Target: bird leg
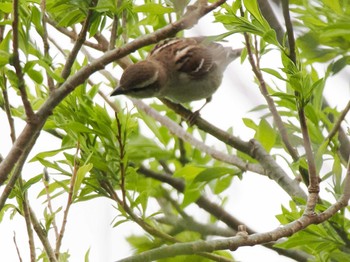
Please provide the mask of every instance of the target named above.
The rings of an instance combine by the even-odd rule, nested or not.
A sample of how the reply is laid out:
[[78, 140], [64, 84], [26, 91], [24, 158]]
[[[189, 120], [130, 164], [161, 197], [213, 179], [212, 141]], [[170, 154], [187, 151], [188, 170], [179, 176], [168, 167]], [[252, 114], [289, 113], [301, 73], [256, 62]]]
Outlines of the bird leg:
[[200, 113], [200, 112], [212, 99], [211, 95], [210, 97], [206, 98], [206, 100], [204, 104], [197, 110], [190, 115], [186, 120], [190, 126], [194, 125], [196, 120], [199, 117]]

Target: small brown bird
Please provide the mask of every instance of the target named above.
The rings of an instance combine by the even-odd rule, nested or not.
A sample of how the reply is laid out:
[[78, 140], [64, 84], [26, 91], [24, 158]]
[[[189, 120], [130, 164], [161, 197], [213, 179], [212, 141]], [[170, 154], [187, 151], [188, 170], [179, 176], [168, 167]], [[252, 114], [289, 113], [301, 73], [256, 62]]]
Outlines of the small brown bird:
[[165, 40], [156, 45], [145, 60], [132, 65], [127, 68], [122, 75], [119, 85], [111, 94], [111, 96], [123, 94], [137, 98], [146, 98], [150, 97], [167, 98], [176, 103], [184, 103], [196, 100], [205, 99], [210, 102], [211, 97], [221, 84], [223, 73], [228, 65], [235, 59], [240, 56], [242, 49], [238, 49], [234, 50], [229, 47], [224, 47], [220, 44], [214, 42], [210, 42], [204, 37], [197, 37], [193, 38], [174, 38]]

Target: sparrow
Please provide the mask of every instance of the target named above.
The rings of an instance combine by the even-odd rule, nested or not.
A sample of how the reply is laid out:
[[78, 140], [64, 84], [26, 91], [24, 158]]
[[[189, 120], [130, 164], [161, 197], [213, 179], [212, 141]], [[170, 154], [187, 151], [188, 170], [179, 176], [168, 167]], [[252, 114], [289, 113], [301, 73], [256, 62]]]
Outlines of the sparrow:
[[184, 103], [204, 99], [209, 102], [212, 96], [220, 85], [222, 80], [224, 71], [233, 60], [240, 56], [242, 49], [233, 49], [211, 41], [204, 37], [195, 37], [191, 38], [175, 38], [167, 39], [157, 44], [145, 59], [126, 68], [120, 79], [119, 86], [111, 92], [110, 96], [120, 95], [122, 94], [137, 98], [147, 98], [151, 97], [166, 98], [176, 103]]

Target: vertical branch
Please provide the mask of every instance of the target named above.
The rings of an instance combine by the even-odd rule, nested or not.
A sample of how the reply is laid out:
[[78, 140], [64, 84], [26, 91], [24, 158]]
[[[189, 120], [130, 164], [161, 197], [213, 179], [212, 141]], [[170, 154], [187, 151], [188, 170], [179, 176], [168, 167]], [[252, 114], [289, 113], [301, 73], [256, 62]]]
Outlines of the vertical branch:
[[[305, 211], [305, 215], [312, 215], [314, 212], [314, 208], [316, 204], [318, 199], [319, 187], [319, 178], [317, 174], [316, 166], [314, 156], [311, 145], [304, 108], [305, 105], [303, 101], [303, 97], [297, 91], [295, 94], [298, 100], [299, 100], [297, 108], [303, 139], [306, 157], [308, 163], [309, 179], [309, 185], [308, 190], [310, 194], [309, 195]], [[289, 0], [282, 0], [282, 4], [283, 14], [286, 26], [290, 51], [289, 56], [290, 60], [296, 65], [297, 64], [296, 53], [296, 49], [293, 28], [290, 16], [289, 9]]]
[[[30, 259], [31, 262], [35, 262], [36, 260], [36, 256], [34, 239], [33, 232], [31, 225], [32, 224], [31, 220], [29, 203], [28, 199], [27, 192], [25, 189], [22, 193], [22, 199], [23, 211], [24, 211], [23, 215], [25, 219], [26, 224], [27, 234], [29, 239]], [[23, 191], [23, 184], [22, 179], [19, 179], [18, 181], [21, 188]]]
[[60, 249], [64, 235], [66, 226], [68, 219], [68, 214], [71, 206], [73, 202], [74, 185], [75, 185], [78, 169], [79, 169], [78, 156], [80, 149], [80, 144], [78, 140], [78, 142], [74, 160], [74, 166], [73, 173], [71, 178], [66, 207], [64, 211], [62, 224], [60, 232], [58, 237], [56, 241], [56, 245], [55, 254], [57, 259], [59, 259]]
[[111, 35], [108, 47], [108, 50], [111, 50], [115, 48], [116, 40], [117, 36], [118, 24], [118, 19], [117, 15], [114, 15], [112, 25], [111, 31]]
[[[42, 24], [43, 30], [42, 39], [44, 47], [44, 55], [46, 60], [51, 63], [51, 61], [49, 53], [50, 46], [48, 40], [47, 25], [45, 16], [46, 10], [46, 0], [42, 0], [40, 5], [42, 14]], [[47, 83], [50, 91], [52, 91], [54, 88], [54, 82], [52, 77], [46, 72]]]
[[30, 103], [28, 99], [27, 93], [25, 87], [24, 77], [19, 58], [19, 29], [18, 31], [19, 25], [19, 0], [13, 0], [13, 23], [12, 21], [13, 37], [12, 41], [13, 43], [13, 65], [15, 68], [18, 81], [18, 86], [25, 111], [27, 118], [28, 123], [35, 121], [35, 115]]
[[251, 44], [249, 36], [245, 32], [244, 36], [248, 55], [248, 59], [252, 67], [253, 72], [258, 80], [259, 84], [260, 91], [265, 99], [268, 105], [270, 111], [273, 117], [273, 119], [280, 133], [283, 142], [287, 150], [292, 157], [294, 161], [298, 161], [299, 157], [297, 150], [293, 147], [289, 140], [287, 130], [284, 125], [281, 116], [280, 116], [272, 98], [271, 97], [268, 92], [267, 86], [259, 67], [258, 66], [257, 62], [255, 62]]
[[296, 51], [294, 35], [293, 31], [293, 27], [290, 16], [289, 9], [289, 0], [282, 0], [282, 6], [283, 14], [285, 22], [287, 33], [289, 46], [290, 54], [289, 52], [289, 57], [295, 65], [296, 63]]
[[46, 253], [50, 262], [58, 262], [58, 261], [55, 256], [55, 254], [49, 242], [47, 237], [47, 233], [41, 226], [39, 222], [31, 208], [29, 206], [30, 215], [33, 226], [34, 229], [42, 243]]

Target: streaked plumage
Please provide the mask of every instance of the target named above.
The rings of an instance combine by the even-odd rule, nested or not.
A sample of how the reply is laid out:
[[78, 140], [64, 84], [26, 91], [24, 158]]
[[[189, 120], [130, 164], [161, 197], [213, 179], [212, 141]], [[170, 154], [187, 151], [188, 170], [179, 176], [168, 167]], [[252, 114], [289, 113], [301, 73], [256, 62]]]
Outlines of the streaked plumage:
[[119, 86], [110, 95], [116, 95], [123, 94], [138, 98], [144, 98], [153, 97], [166, 98], [178, 103], [183, 103], [203, 99], [209, 99], [221, 84], [223, 73], [228, 65], [231, 62], [240, 55], [242, 49], [236, 50], [226, 47], [214, 42], [207, 42], [207, 39], [203, 37], [195, 38], [174, 38], [165, 40], [157, 44], [146, 59], [128, 67], [124, 72], [120, 80]]

